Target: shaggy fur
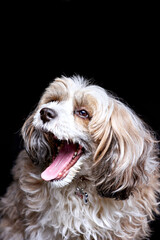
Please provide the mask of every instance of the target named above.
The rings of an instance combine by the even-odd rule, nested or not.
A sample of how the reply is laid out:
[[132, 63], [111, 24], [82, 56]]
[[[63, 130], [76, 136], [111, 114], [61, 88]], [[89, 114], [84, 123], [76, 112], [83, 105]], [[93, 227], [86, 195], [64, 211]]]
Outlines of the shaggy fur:
[[[1, 198], [0, 209], [1, 213], [0, 232], [0, 240], [60, 240], [64, 239], [75, 240], [136, 240], [145, 238], [150, 235], [149, 222], [154, 219], [154, 213], [158, 210], [157, 195], [159, 191], [158, 152], [157, 142], [152, 131], [144, 124], [130, 108], [101, 88], [90, 84], [82, 78], [75, 76], [71, 78], [64, 77], [55, 79], [45, 91], [36, 109], [27, 119], [22, 129], [22, 134], [26, 148], [19, 155], [13, 170], [14, 179], [5, 196]], [[74, 149], [78, 146], [77, 152], [79, 154], [77, 158], [72, 157], [73, 163], [64, 169], [52, 179], [46, 179], [45, 170], [57, 158], [57, 148], [60, 143]], [[87, 196], [88, 204], [83, 201], [83, 196]], [[75, 194], [77, 188], [81, 189], [81, 193]]]

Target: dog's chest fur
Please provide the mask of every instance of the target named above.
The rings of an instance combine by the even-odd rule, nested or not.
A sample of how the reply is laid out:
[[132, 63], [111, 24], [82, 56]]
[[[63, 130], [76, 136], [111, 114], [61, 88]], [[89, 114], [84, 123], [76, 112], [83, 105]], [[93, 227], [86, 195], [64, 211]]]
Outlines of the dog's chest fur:
[[25, 220], [25, 235], [27, 239], [44, 240], [48, 240], [73, 239], [109, 239], [113, 232], [117, 234], [117, 239], [122, 233], [124, 236], [124, 228], [125, 230], [126, 238], [130, 235], [129, 231], [127, 232], [128, 223], [134, 230], [134, 225], [139, 224], [140, 226], [143, 222], [137, 220], [140, 215], [144, 222], [145, 217], [138, 207], [139, 203], [133, 202], [134, 201], [129, 199], [126, 201], [116, 201], [99, 197], [95, 192], [93, 184], [89, 181], [87, 181], [85, 189], [88, 195], [88, 204], [84, 204], [83, 200], [75, 194], [75, 191], [79, 180], [77, 179], [67, 187], [58, 189], [52, 188], [52, 183], [47, 183], [41, 180], [40, 176], [38, 177], [37, 171], [32, 165], [31, 161], [28, 159], [26, 154], [22, 152], [13, 171], [16, 179], [21, 179], [19, 183], [20, 188], [19, 190], [23, 196], [22, 207], [23, 211], [22, 216]]

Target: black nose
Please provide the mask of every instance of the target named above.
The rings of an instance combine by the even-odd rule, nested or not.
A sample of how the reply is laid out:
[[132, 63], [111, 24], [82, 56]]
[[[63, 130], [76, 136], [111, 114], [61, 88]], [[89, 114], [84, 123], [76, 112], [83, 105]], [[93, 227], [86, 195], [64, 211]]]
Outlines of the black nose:
[[53, 109], [47, 108], [42, 108], [40, 112], [40, 115], [41, 119], [43, 122], [44, 123], [48, 122], [52, 119], [54, 119], [57, 115], [57, 114]]

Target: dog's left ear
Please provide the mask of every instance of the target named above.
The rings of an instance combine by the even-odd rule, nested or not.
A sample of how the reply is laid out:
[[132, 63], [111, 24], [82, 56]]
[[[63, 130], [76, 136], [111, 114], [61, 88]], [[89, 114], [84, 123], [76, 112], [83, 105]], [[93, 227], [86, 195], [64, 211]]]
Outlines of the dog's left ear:
[[141, 120], [136, 115], [132, 110], [119, 101], [109, 96], [109, 108], [104, 120], [102, 116], [99, 116], [101, 123], [98, 120], [97, 116], [95, 122], [93, 117], [90, 128], [94, 134], [94, 139], [97, 143], [97, 149], [94, 157], [93, 174], [97, 191], [100, 196], [105, 197], [114, 198], [118, 200], [122, 200], [126, 199], [136, 190], [137, 186], [140, 186], [148, 181], [149, 174], [152, 164], [154, 170], [154, 164], [155, 150], [154, 146], [155, 141], [151, 133]]

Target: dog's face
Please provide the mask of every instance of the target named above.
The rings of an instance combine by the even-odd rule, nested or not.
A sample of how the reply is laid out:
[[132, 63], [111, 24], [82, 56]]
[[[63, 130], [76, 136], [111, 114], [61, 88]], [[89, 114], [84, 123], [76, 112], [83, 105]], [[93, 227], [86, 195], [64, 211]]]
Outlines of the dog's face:
[[144, 154], [148, 154], [146, 142], [152, 143], [151, 136], [145, 131], [142, 123], [129, 108], [109, 95], [105, 90], [97, 86], [86, 84], [88, 83], [79, 77], [67, 78], [63, 77], [57, 79], [47, 88], [34, 112], [26, 121], [22, 129], [22, 134], [24, 139], [26, 150], [32, 160], [41, 170], [41, 176], [44, 181], [51, 181], [55, 187], [63, 187], [72, 182], [75, 176], [88, 175], [93, 178], [98, 193], [103, 197], [114, 197], [118, 199], [125, 199], [131, 194], [136, 184], [144, 181], [147, 168], [145, 161]]
[[58, 187], [62, 187], [71, 182], [75, 176], [79, 173], [80, 175], [87, 174], [90, 169], [94, 151], [95, 151], [96, 143], [94, 143], [93, 137], [89, 128], [90, 124], [93, 120], [93, 116], [96, 114], [97, 106], [94, 106], [99, 102], [96, 99], [102, 98], [102, 93], [105, 97], [105, 91], [92, 86], [87, 86], [86, 82], [79, 78], [73, 80], [68, 78], [63, 78], [61, 79], [56, 79], [46, 90], [40, 101], [38, 106], [35, 111], [26, 122], [23, 128], [23, 134], [27, 151], [34, 162], [41, 166], [42, 172], [41, 177], [46, 181], [52, 181], [53, 185]]

